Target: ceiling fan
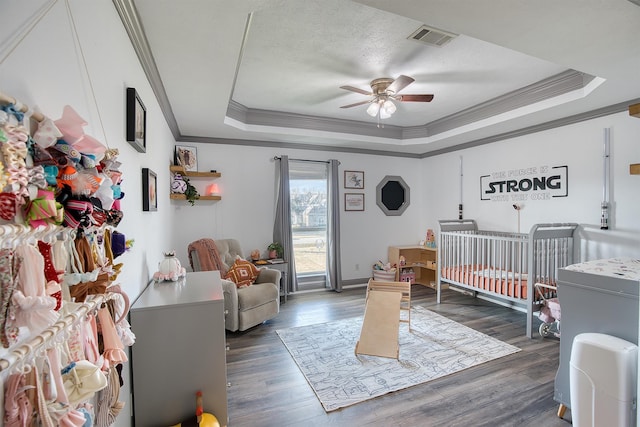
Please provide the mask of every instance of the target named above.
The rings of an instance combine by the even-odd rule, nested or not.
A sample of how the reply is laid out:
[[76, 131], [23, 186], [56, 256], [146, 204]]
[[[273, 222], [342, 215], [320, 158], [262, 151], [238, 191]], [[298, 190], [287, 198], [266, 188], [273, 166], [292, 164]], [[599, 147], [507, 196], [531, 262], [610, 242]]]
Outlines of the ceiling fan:
[[431, 102], [435, 96], [431, 94], [414, 94], [400, 95], [399, 92], [413, 82], [413, 78], [401, 74], [397, 79], [387, 78], [378, 78], [370, 82], [371, 92], [351, 86], [341, 86], [340, 88], [372, 97], [367, 100], [343, 106], [339, 108], [349, 108], [366, 104], [371, 104], [367, 109], [367, 113], [371, 116], [380, 119], [385, 119], [390, 117], [396, 111], [396, 107], [393, 101], [404, 102]]

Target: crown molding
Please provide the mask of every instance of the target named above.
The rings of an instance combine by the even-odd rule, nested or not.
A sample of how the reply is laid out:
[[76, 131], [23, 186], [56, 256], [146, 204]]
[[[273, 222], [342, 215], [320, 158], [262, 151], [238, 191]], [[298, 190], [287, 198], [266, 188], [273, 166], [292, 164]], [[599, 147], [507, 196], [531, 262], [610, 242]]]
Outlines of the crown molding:
[[547, 122], [492, 136], [476, 140], [450, 147], [424, 153], [419, 157], [423, 158], [430, 157], [488, 144], [504, 140], [544, 131], [606, 116], [618, 113], [623, 111], [627, 111], [629, 105], [640, 102], [640, 98], [620, 103], [578, 114]]
[[241, 146], [251, 146], [292, 149], [333, 152], [351, 153], [360, 154], [409, 158], [419, 159], [425, 155], [420, 154], [396, 152], [391, 151], [345, 147], [329, 145], [302, 144], [298, 143], [280, 142], [256, 140], [218, 138], [208, 137], [190, 136], [186, 136], [182, 136], [175, 142], [180, 143], [200, 143], [217, 144]]
[[567, 70], [558, 74], [469, 108], [423, 125], [408, 127], [402, 127], [387, 125], [381, 128], [373, 127], [367, 122], [329, 118], [249, 108], [232, 100], [228, 103], [227, 116], [245, 125], [279, 128], [293, 128], [335, 133], [353, 134], [402, 141], [430, 137], [521, 108], [585, 88], [596, 77], [573, 70]]
[[365, 122], [290, 113], [276, 111], [248, 108], [232, 100], [230, 100], [226, 116], [248, 126], [256, 126], [281, 128], [305, 129], [325, 132], [351, 134], [398, 140], [402, 140], [403, 128], [398, 126], [386, 125], [380, 127], [372, 126], [372, 122]]
[[[247, 125], [280, 128], [292, 128], [384, 138], [400, 141], [428, 137], [542, 101], [585, 88], [596, 77], [574, 70], [568, 70], [549, 78], [421, 126], [403, 127], [387, 125], [381, 128], [373, 127], [370, 122], [364, 122], [320, 117], [248, 108], [232, 100], [228, 104], [227, 117]], [[249, 146], [257, 146], [353, 153], [412, 158], [425, 158], [487, 144], [572, 124], [624, 111], [632, 104], [639, 103], [640, 98], [568, 117], [472, 141], [451, 147], [417, 154], [392, 151], [363, 149], [334, 146], [241, 139], [230, 139], [182, 135], [179, 128], [133, 0], [112, 0], [161, 109], [176, 142], [195, 142]]]
[[180, 131], [174, 114], [152, 53], [136, 8], [132, 0], [112, 0], [142, 67], [155, 95], [167, 123], [175, 139], [179, 137]]

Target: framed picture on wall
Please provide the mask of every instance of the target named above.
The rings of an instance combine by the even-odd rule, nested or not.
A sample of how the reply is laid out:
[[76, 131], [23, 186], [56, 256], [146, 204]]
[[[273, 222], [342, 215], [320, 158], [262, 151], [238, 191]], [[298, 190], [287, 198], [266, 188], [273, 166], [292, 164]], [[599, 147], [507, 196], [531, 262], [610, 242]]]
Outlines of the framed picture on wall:
[[185, 171], [194, 171], [194, 172], [198, 170], [197, 155], [197, 148], [189, 146], [175, 145], [174, 160], [175, 165], [178, 165], [184, 167]]
[[364, 211], [364, 194], [360, 193], [344, 193], [344, 206], [345, 211]]
[[143, 207], [143, 211], [157, 211], [157, 174], [148, 168], [142, 168], [142, 187]]
[[344, 170], [344, 189], [364, 189], [364, 171], [348, 171]]
[[139, 96], [135, 88], [127, 88], [126, 93], [126, 140], [139, 152], [146, 153], [146, 109]]

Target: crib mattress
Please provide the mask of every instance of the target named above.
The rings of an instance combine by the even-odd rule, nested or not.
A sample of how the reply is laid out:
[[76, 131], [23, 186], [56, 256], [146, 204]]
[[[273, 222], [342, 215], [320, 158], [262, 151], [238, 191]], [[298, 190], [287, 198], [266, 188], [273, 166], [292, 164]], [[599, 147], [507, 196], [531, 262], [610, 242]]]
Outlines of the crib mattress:
[[459, 266], [450, 266], [441, 268], [441, 279], [459, 283], [481, 290], [514, 298], [527, 300], [527, 274], [504, 270], [497, 270], [493, 267], [478, 265], [461, 265]]

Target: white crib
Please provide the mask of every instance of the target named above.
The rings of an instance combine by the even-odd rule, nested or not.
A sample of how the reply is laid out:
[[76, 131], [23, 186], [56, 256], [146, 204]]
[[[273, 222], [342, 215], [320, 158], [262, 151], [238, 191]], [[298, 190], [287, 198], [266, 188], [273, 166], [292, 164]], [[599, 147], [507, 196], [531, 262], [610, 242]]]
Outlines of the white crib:
[[[558, 269], [573, 263], [574, 253], [574, 232], [577, 227], [576, 223], [542, 224], [535, 224], [528, 234], [478, 230], [475, 220], [440, 220], [439, 226], [437, 300], [440, 304], [442, 284], [446, 284], [467, 290], [486, 299], [527, 313], [527, 337], [532, 338], [534, 312], [538, 311], [542, 303], [542, 296], [535, 292], [533, 284], [540, 283], [551, 285], [556, 285]], [[546, 298], [553, 297], [552, 293], [544, 293]]]

